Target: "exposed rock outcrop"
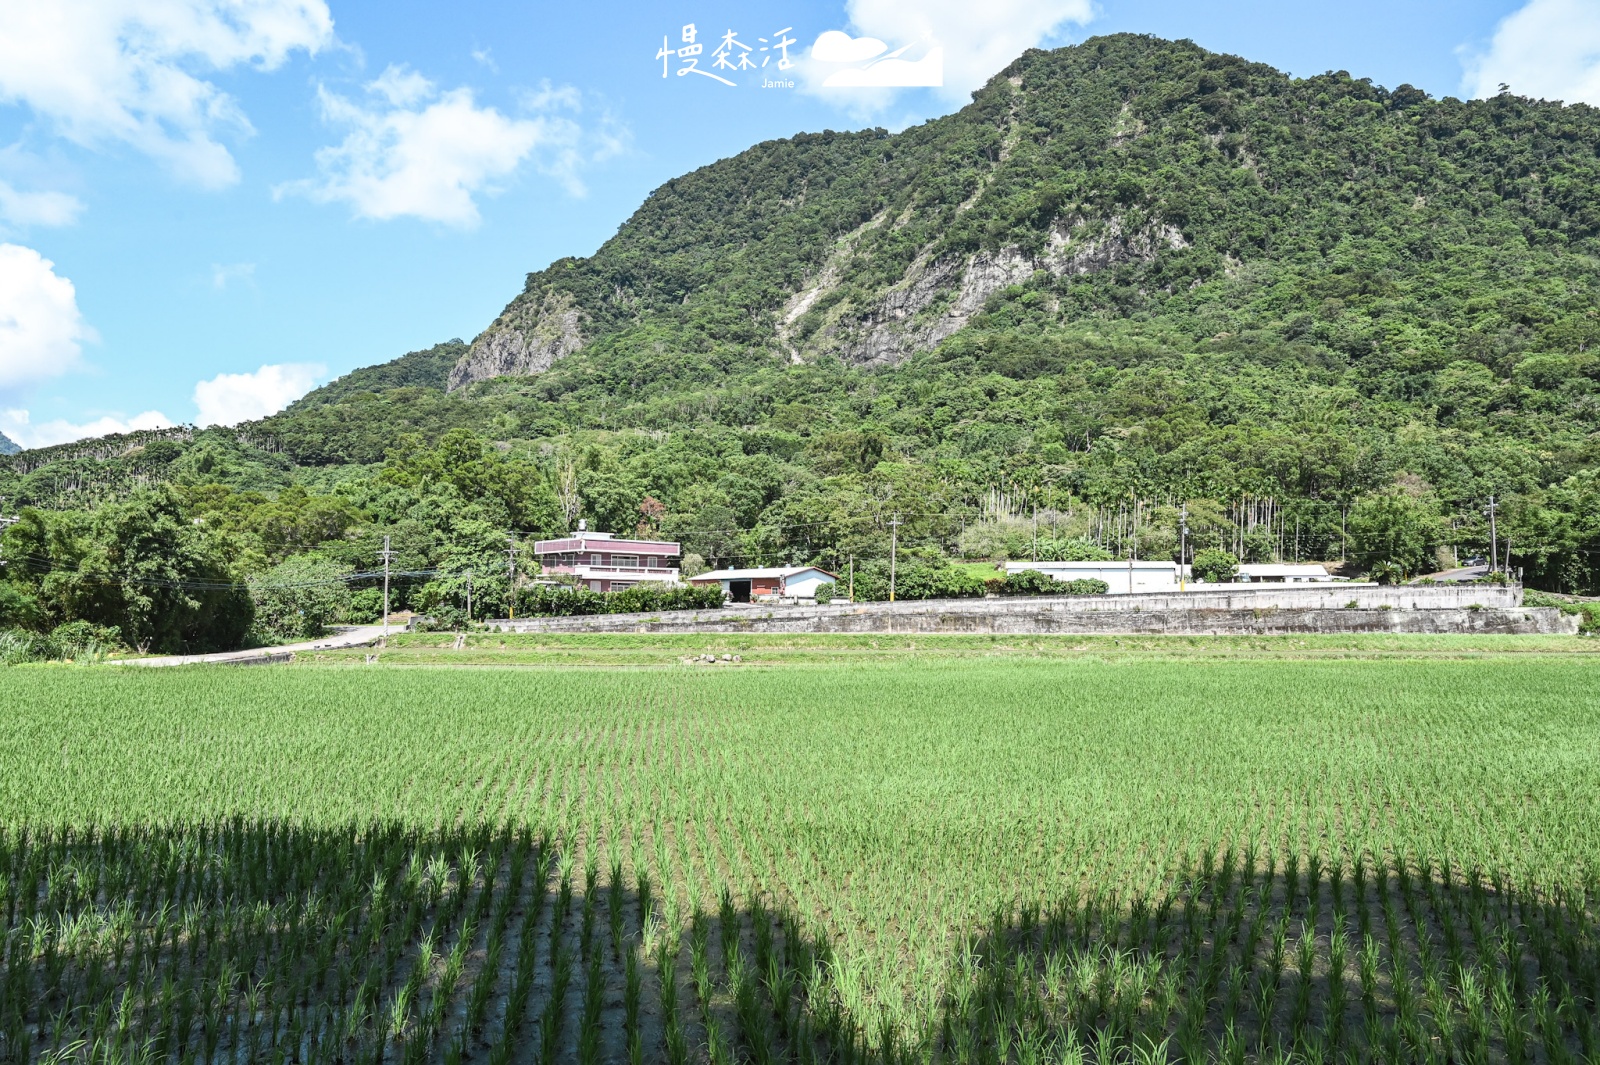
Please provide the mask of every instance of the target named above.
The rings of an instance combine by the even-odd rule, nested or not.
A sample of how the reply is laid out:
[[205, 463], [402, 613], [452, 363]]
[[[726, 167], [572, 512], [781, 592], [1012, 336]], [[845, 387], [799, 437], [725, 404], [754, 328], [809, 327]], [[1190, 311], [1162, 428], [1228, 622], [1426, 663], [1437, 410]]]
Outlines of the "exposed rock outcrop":
[[850, 361], [869, 366], [895, 365], [916, 352], [929, 350], [964, 327], [1001, 289], [1028, 281], [1036, 271], [1045, 271], [1055, 277], [1091, 274], [1129, 262], [1152, 262], [1161, 251], [1189, 246], [1178, 227], [1156, 221], [1131, 230], [1119, 215], [1101, 220], [1078, 218], [1058, 221], [1050, 230], [1045, 249], [1036, 258], [1011, 245], [994, 252], [980, 251], [964, 259], [917, 260], [904, 277], [864, 314], [837, 322], [834, 328], [842, 355]]
[[525, 294], [513, 302], [492, 325], [476, 338], [467, 352], [451, 371], [448, 388], [452, 391], [475, 382], [506, 375], [530, 375], [549, 369], [556, 361], [581, 349], [585, 342], [582, 332], [582, 317], [571, 294], [546, 288], [541, 295]]

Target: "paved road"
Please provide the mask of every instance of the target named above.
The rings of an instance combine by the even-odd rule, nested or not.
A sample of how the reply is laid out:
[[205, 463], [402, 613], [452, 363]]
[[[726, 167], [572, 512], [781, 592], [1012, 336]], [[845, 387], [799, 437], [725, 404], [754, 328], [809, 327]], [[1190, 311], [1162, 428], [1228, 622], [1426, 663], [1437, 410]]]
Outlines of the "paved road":
[[[384, 635], [383, 625], [369, 625], [343, 629], [319, 640], [239, 651], [183, 656], [163, 656], [117, 660], [112, 664], [139, 666], [160, 667], [212, 663], [246, 664], [280, 660], [292, 653], [334, 648], [349, 648], [374, 643]], [[391, 632], [404, 631], [403, 627], [391, 626]]]

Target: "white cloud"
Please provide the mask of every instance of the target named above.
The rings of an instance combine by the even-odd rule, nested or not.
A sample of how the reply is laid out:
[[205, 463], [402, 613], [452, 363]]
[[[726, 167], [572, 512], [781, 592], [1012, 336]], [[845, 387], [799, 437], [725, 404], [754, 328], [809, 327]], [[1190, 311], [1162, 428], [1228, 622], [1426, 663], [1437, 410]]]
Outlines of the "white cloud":
[[275, 364], [263, 366], [253, 373], [224, 374], [196, 384], [193, 395], [198, 411], [197, 424], [203, 427], [215, 425], [230, 426], [276, 413], [312, 389], [327, 370], [320, 364]]
[[25, 448], [46, 447], [78, 440], [136, 431], [171, 427], [174, 423], [159, 411], [147, 411], [128, 418], [115, 414], [105, 415], [83, 423], [75, 423], [62, 419], [33, 424], [27, 409], [0, 410], [0, 431]]
[[238, 169], [228, 150], [214, 138], [221, 130], [247, 134], [252, 127], [232, 97], [201, 76], [249, 64], [266, 71], [281, 65], [294, 50], [313, 52], [333, 42], [333, 24], [325, 0], [6, 0], [0, 3], [0, 103], [21, 103], [50, 120], [61, 135], [87, 146], [118, 140], [167, 163], [178, 175], [210, 188], [236, 182]]
[[55, 191], [27, 192], [21, 191], [5, 181], [0, 179], [0, 222], [15, 226], [56, 226], [69, 225], [76, 221], [83, 208], [82, 202], [72, 195]]
[[54, 263], [43, 258], [37, 251], [20, 245], [0, 243], [0, 394], [69, 370], [78, 362], [82, 342], [95, 336], [78, 309], [73, 282], [54, 273]]
[[1471, 97], [1494, 96], [1502, 83], [1510, 85], [1510, 91], [1523, 96], [1600, 105], [1600, 5], [1593, 0], [1532, 0], [1500, 23], [1486, 51], [1464, 55], [1463, 90]]
[[236, 263], [234, 264], [212, 264], [211, 268], [213, 288], [219, 291], [224, 290], [234, 281], [243, 281], [253, 283], [256, 263]]
[[386, 98], [390, 104], [399, 107], [406, 107], [428, 98], [434, 94], [434, 85], [427, 78], [403, 65], [390, 64], [379, 77], [368, 84], [368, 90]]
[[[1086, 24], [1094, 15], [1092, 0], [986, 0], [982, 4], [966, 0], [848, 0], [846, 8], [851, 27], [869, 38], [902, 46], [918, 44], [943, 48], [943, 92], [960, 99], [1001, 70], [1026, 49], [1042, 44], [1068, 23]], [[808, 81], [818, 82], [830, 71], [817, 69], [813, 56], [806, 59]], [[917, 73], [897, 70], [896, 76], [914, 77]]]
[[584, 191], [577, 173], [582, 166], [620, 150], [624, 137], [607, 118], [592, 132], [556, 109], [578, 110], [579, 94], [570, 87], [551, 88], [548, 84], [522, 101], [527, 109], [543, 112], [527, 118], [511, 118], [492, 107], [479, 107], [470, 88], [440, 91], [432, 82], [402, 67], [391, 67], [366, 87], [373, 102], [367, 105], [318, 88], [324, 116], [330, 123], [350, 129], [342, 143], [316, 152], [321, 178], [280, 185], [274, 195], [303, 194], [319, 202], [346, 202], [358, 217], [385, 220], [409, 216], [470, 229], [481, 221], [475, 196], [495, 192], [527, 159], [559, 180], [576, 196]]

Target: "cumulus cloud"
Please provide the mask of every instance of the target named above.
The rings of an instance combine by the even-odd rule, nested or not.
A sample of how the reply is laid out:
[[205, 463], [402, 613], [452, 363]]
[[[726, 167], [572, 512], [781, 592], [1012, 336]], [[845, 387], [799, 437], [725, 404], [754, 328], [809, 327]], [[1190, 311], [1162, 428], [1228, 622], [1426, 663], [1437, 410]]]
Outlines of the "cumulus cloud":
[[[846, 8], [850, 26], [862, 36], [849, 46], [840, 38], [818, 39], [827, 53], [865, 53], [881, 42], [922, 46], [930, 54], [941, 47], [943, 93], [958, 99], [983, 84], [1027, 48], [1042, 44], [1069, 23], [1086, 24], [1093, 16], [1092, 0], [988, 0], [980, 4], [965, 0], [848, 0]], [[930, 63], [920, 71], [902, 69], [913, 62], [887, 56], [878, 64], [899, 64], [889, 72], [867, 73], [834, 81], [833, 85], [929, 84], [935, 64]], [[838, 71], [821, 66], [822, 57], [813, 55], [807, 58], [807, 78], [814, 86]]]
[[1494, 96], [1505, 83], [1517, 95], [1600, 105], [1600, 6], [1592, 0], [1532, 0], [1500, 23], [1486, 51], [1464, 54], [1463, 90], [1472, 97]]
[[215, 425], [230, 426], [276, 413], [312, 389], [320, 378], [326, 374], [326, 368], [319, 364], [275, 364], [263, 366], [253, 373], [224, 374], [196, 384], [193, 395], [198, 411], [197, 424], [203, 427]]
[[29, 226], [58, 226], [69, 225], [76, 221], [83, 208], [82, 202], [72, 195], [54, 191], [20, 191], [4, 180], [0, 180], [0, 223], [18, 227]]
[[22, 103], [49, 120], [60, 134], [85, 146], [121, 141], [162, 161], [182, 177], [210, 188], [236, 182], [239, 170], [228, 150], [214, 138], [221, 132], [249, 133], [251, 126], [233, 98], [202, 76], [247, 65], [267, 71], [280, 65], [296, 50], [314, 52], [333, 42], [333, 24], [325, 0], [10, 0], [0, 4], [0, 103]]
[[319, 202], [346, 202], [358, 217], [383, 220], [409, 216], [468, 229], [481, 222], [476, 196], [494, 194], [526, 160], [558, 179], [576, 196], [583, 192], [579, 169], [621, 149], [623, 136], [607, 118], [588, 130], [575, 119], [582, 103], [576, 89], [546, 85], [522, 100], [527, 117], [511, 117], [492, 107], [478, 105], [470, 88], [441, 91], [434, 83], [407, 68], [392, 66], [367, 85], [367, 101], [352, 100], [319, 87], [319, 98], [326, 121], [349, 130], [341, 143], [316, 152], [320, 177], [279, 186], [274, 195], [301, 194]]
[[27, 409], [0, 410], [0, 431], [25, 448], [37, 448], [114, 434], [123, 434], [139, 430], [170, 428], [174, 423], [161, 412], [152, 410], [126, 418], [118, 414], [108, 414], [80, 423], [59, 419], [34, 424]]
[[54, 273], [54, 264], [32, 249], [14, 244], [0, 243], [0, 394], [70, 370], [79, 360], [82, 342], [95, 336], [79, 311], [73, 282]]

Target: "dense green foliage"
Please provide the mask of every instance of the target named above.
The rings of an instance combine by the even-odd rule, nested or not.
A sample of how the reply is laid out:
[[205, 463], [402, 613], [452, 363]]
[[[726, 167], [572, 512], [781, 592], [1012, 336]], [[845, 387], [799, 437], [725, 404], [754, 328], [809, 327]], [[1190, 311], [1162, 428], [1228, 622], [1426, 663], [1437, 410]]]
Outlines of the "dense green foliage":
[[1236, 577], [1239, 560], [1229, 552], [1214, 548], [1207, 548], [1195, 553], [1191, 562], [1191, 572], [1194, 579], [1214, 583], [1224, 583], [1232, 581]]
[[[575, 314], [583, 346], [534, 377], [501, 377], [448, 391], [449, 367], [469, 349], [458, 340], [348, 375], [272, 417], [233, 431], [144, 433], [0, 458], [0, 496], [25, 506], [92, 509], [153, 481], [173, 484], [193, 516], [219, 520], [235, 538], [234, 570], [247, 577], [313, 546], [362, 571], [384, 532], [397, 539], [407, 570], [460, 572], [508, 532], [649, 528], [712, 564], [817, 563], [834, 570], [887, 557], [892, 519], [913, 566], [950, 558], [1176, 557], [1183, 505], [1193, 547], [1250, 561], [1344, 559], [1396, 580], [1489, 554], [1488, 497], [1501, 500], [1495, 548], [1537, 588], [1587, 594], [1600, 589], [1600, 111], [1509, 95], [1465, 103], [1331, 73], [1303, 79], [1185, 43], [1124, 35], [1022, 56], [959, 112], [901, 132], [814, 133], [764, 144], [665, 184], [593, 255], [537, 271], [490, 331], [547, 328], [548, 311]], [[251, 516], [277, 507], [271, 543]], [[420, 584], [406, 585], [401, 605], [425, 604]]]
[[1594, 1056], [1597, 1012], [1593, 949], [1600, 889], [1600, 690], [1590, 658], [1521, 656], [1483, 660], [1264, 661], [942, 660], [784, 668], [552, 669], [12, 670], [0, 694], [8, 741], [0, 747], [0, 1031], [7, 1060], [106, 1059], [368, 1061], [934, 1061], [946, 1063], [1164, 1061], [1573, 1062]]
[[544, 585], [536, 585], [520, 592], [518, 598], [518, 615], [573, 616], [613, 613], [631, 613], [670, 610], [720, 608], [725, 602], [721, 586], [669, 585], [645, 583], [615, 592], [601, 593], [586, 589]]

